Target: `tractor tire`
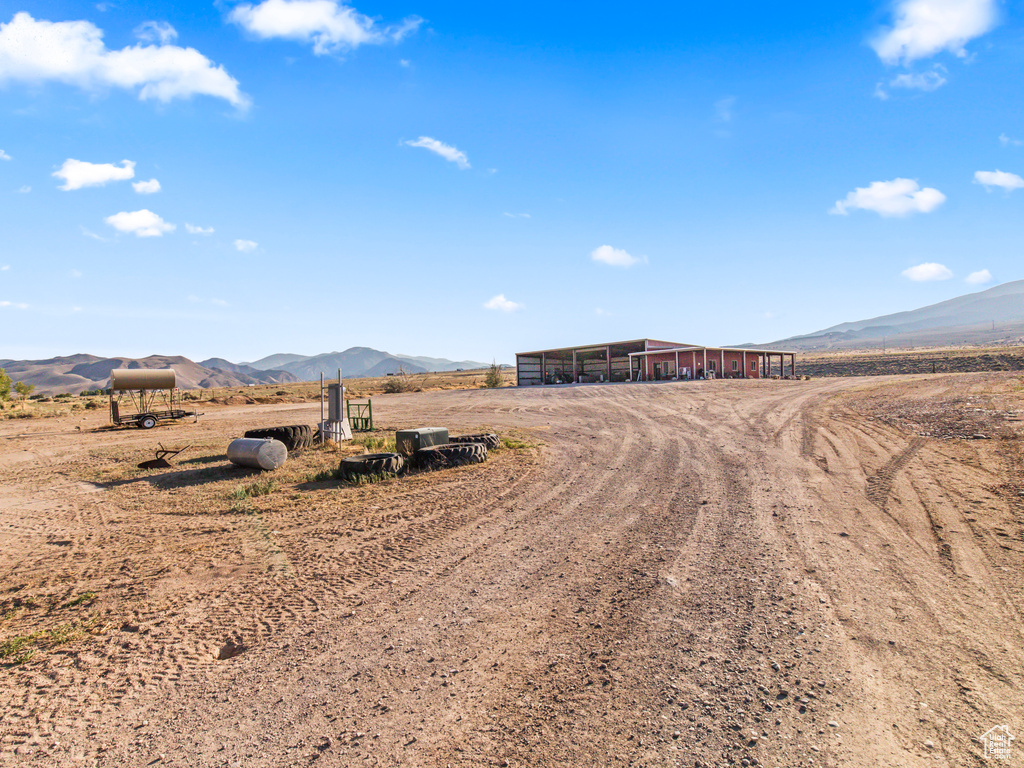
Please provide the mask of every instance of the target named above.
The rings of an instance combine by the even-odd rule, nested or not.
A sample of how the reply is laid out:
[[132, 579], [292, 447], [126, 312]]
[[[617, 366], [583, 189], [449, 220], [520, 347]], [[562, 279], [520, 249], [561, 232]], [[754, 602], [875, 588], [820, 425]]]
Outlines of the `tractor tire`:
[[157, 418], [151, 415], [147, 414], [140, 417], [137, 421], [138, 426], [142, 429], [153, 429], [157, 424]]
[[491, 450], [499, 448], [501, 444], [497, 435], [492, 433], [475, 434], [452, 437], [448, 438], [451, 444], [475, 443], [483, 443], [487, 448]]
[[422, 469], [439, 469], [476, 463], [480, 463], [486, 460], [487, 454], [487, 447], [482, 443], [460, 443], [422, 448], [417, 450], [413, 455], [412, 460], [415, 467]]
[[404, 468], [404, 458], [398, 453], [379, 453], [341, 459], [339, 470], [343, 479], [349, 479], [361, 475], [398, 475]]
[[244, 438], [268, 438], [278, 440], [284, 444], [290, 454], [310, 446], [312, 442], [312, 428], [307, 425], [288, 426], [256, 429], [245, 431]]

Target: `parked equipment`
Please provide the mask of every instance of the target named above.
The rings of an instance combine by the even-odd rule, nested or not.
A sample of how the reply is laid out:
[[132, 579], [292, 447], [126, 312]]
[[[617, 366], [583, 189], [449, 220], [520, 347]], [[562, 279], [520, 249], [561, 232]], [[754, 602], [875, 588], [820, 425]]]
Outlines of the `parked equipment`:
[[171, 468], [173, 466], [169, 463], [168, 459], [176, 456], [191, 446], [176, 450], [165, 449], [161, 443], [159, 443], [159, 449], [155, 451], [156, 457], [155, 459], [144, 461], [137, 465], [139, 469]]
[[177, 420], [191, 416], [197, 419], [198, 415], [195, 411], [189, 412], [182, 407], [181, 393], [176, 386], [176, 374], [172, 368], [164, 369], [113, 369], [110, 375], [110, 421], [116, 426], [132, 424], [143, 429], [152, 429], [160, 420]]

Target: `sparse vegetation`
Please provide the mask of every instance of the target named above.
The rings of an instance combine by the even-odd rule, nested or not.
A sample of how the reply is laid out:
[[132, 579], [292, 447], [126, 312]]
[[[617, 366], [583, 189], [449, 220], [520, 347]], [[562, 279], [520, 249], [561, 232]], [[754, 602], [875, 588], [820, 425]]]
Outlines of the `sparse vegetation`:
[[246, 498], [235, 501], [228, 509], [228, 513], [235, 514], [253, 514], [256, 512], [256, 508], [249, 499]]
[[395, 452], [395, 437], [392, 435], [372, 433], [367, 433], [353, 438], [352, 445], [362, 446], [368, 452], [372, 453], [376, 452], [387, 453]]
[[503, 383], [502, 371], [500, 366], [494, 360], [485, 375], [484, 384], [485, 388], [494, 388], [501, 387]]
[[255, 497], [268, 495], [274, 492], [277, 488], [277, 481], [271, 478], [261, 478], [246, 485], [241, 485], [235, 488], [230, 494], [230, 498], [237, 500], [243, 500]]
[[0, 368], [0, 401], [7, 401], [10, 397], [12, 382], [10, 377], [3, 368]]
[[337, 468], [325, 468], [315, 472], [310, 473], [305, 476], [305, 482], [323, 482], [341, 479], [340, 470]]
[[383, 386], [384, 393], [401, 393], [410, 391], [412, 388], [408, 374], [404, 370], [400, 368], [397, 373], [388, 376]]
[[21, 664], [30, 660], [39, 649], [55, 647], [102, 632], [101, 620], [97, 614], [86, 620], [61, 624], [51, 629], [39, 630], [0, 641], [0, 661], [9, 666]]
[[61, 606], [64, 608], [68, 608], [90, 603], [94, 601], [96, 596], [96, 592], [88, 591]]
[[353, 475], [343, 478], [346, 483], [355, 486], [360, 486], [378, 483], [387, 480], [392, 479], [393, 475], [381, 474], [360, 474]]
[[521, 450], [535, 447], [535, 444], [513, 438], [502, 438], [501, 441], [503, 449], [517, 450]]

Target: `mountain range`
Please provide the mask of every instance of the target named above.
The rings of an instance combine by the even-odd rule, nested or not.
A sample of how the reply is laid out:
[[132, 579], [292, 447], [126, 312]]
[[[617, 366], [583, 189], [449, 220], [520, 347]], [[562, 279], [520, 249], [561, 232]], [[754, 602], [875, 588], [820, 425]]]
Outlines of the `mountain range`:
[[453, 361], [441, 358], [419, 357], [392, 354], [366, 347], [353, 347], [341, 352], [332, 352], [309, 357], [292, 354], [274, 354], [256, 361], [242, 364], [258, 370], [283, 370], [293, 374], [301, 380], [317, 380], [322, 372], [327, 377], [335, 376], [340, 367], [343, 377], [372, 377], [402, 372], [409, 373], [452, 371], [460, 369], [475, 369], [487, 367], [488, 364], [475, 361]]
[[40, 394], [76, 393], [86, 390], [103, 389], [109, 386], [110, 371], [116, 368], [174, 368], [179, 389], [243, 386], [317, 380], [322, 371], [327, 378], [333, 378], [340, 366], [345, 377], [379, 376], [402, 371], [413, 373], [487, 367], [482, 363], [469, 361], [457, 362], [436, 358], [401, 356], [362, 347], [355, 347], [344, 351], [312, 356], [275, 354], [250, 364], [234, 363], [222, 358], [210, 358], [197, 363], [185, 357], [154, 355], [144, 358], [111, 357], [105, 358], [87, 354], [79, 354], [42, 360], [0, 360], [0, 365], [12, 379], [34, 385]]
[[813, 333], [782, 339], [762, 346], [808, 351], [876, 348], [885, 345], [889, 347], [924, 347], [1024, 343], [1024, 279], [1002, 284], [986, 290], [961, 296], [921, 308], [858, 321], [842, 323]]
[[[154, 355], [139, 359], [120, 357], [103, 358], [86, 353], [43, 360], [0, 360], [0, 365], [12, 379], [34, 385], [39, 393], [53, 394], [105, 388], [109, 385], [110, 371], [116, 368], [174, 368], [178, 387], [184, 389], [237, 386], [294, 382], [299, 380], [293, 375], [281, 370], [266, 371], [236, 365], [217, 359], [196, 363], [182, 356]], [[216, 361], [226, 366], [213, 365]]]

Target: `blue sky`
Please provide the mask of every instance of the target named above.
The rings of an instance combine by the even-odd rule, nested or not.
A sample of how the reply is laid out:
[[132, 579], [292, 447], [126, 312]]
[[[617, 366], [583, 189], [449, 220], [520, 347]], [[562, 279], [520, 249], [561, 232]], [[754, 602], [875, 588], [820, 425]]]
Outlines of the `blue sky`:
[[980, 0], [898, 0], [894, 3], [597, 4], [580, 9], [539, 4], [340, 3], [329, 1], [89, 3], [0, 2], [0, 312], [6, 330], [0, 358], [38, 358], [83, 352], [137, 356], [155, 353], [251, 360], [279, 351], [309, 354], [362, 345], [408, 354], [511, 362], [515, 351], [646, 336], [706, 344], [761, 342], [927, 304], [1024, 276], [1020, 251], [1024, 126], [1020, 105], [1024, 34], [1019, 5]]

